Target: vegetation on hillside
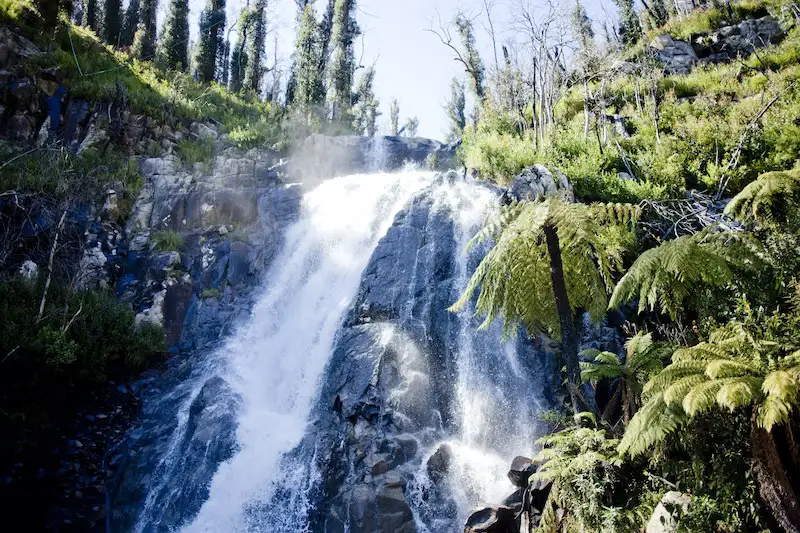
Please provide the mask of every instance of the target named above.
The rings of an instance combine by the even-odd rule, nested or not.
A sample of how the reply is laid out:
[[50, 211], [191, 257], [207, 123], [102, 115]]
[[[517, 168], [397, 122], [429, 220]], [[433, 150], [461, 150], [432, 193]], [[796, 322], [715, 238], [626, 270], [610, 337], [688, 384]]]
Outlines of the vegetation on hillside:
[[[561, 340], [562, 374], [575, 416], [560, 419], [562, 430], [540, 440], [542, 467], [529, 482], [553, 482], [537, 532], [642, 532], [662, 494], [675, 489], [692, 496], [687, 512], [676, 511], [678, 532], [800, 532], [800, 346], [797, 342], [800, 325], [800, 222], [798, 218], [800, 151], [800, 34], [797, 4], [775, 1], [713, 2], [692, 12], [676, 13], [671, 2], [647, 1], [641, 12], [635, 3], [619, 0], [620, 23], [601, 45], [580, 2], [567, 23], [556, 11], [534, 20], [525, 29], [538, 70], [509, 59], [504, 67], [488, 70], [481, 91], [473, 90], [477, 108], [464, 128], [462, 154], [465, 165], [479, 176], [506, 185], [524, 168], [538, 162], [566, 173], [581, 204], [565, 204], [571, 216], [554, 216], [551, 211], [564, 200], [547, 198], [504, 205], [482, 233], [494, 243], [456, 307], [463, 307], [477, 290], [476, 310], [489, 321], [502, 316], [509, 330], [521, 325], [531, 334], [543, 332]], [[667, 74], [647, 46], [659, 34], [688, 39], [712, 32], [722, 24], [769, 13], [780, 18], [788, 35], [780, 42], [719, 64], [697, 63], [688, 74]], [[585, 313], [598, 322], [607, 308], [620, 308], [626, 315], [624, 352], [576, 351], [580, 339], [573, 326]], [[571, 23], [574, 55], [567, 68], [550, 51], [565, 44], [551, 30]], [[459, 50], [473, 88], [476, 80], [468, 60], [471, 41], [465, 37]], [[579, 383], [589, 383], [598, 395], [585, 398]]]

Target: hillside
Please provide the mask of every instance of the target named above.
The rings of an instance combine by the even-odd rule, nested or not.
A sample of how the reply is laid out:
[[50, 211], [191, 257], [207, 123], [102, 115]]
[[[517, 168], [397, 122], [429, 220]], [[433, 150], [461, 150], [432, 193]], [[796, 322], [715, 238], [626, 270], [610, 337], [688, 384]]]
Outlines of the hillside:
[[[358, 65], [353, 45], [360, 32], [355, 1], [298, 2], [297, 37], [287, 78], [267, 77], [265, 1], [249, 2], [236, 23], [224, 20], [225, 5], [210, 0], [199, 20], [201, 37], [189, 49], [187, 1], [169, 0], [167, 22], [156, 32], [155, 3], [143, 0], [125, 40], [119, 3], [0, 0], [0, 448], [0, 500], [9, 510], [32, 504], [27, 530], [176, 529], [200, 519], [211, 530], [225, 530], [228, 518], [280, 531], [414, 532], [420, 530], [567, 533], [800, 532], [800, 125], [800, 8], [791, 0], [616, 2], [618, 13], [603, 37], [579, 0], [565, 9], [515, 6], [520, 20], [505, 42], [491, 31], [496, 65], [487, 67], [475, 43], [481, 24], [491, 27], [493, 2], [474, 17], [457, 9], [451, 23], [431, 28], [462, 68], [446, 105], [449, 145], [416, 137], [417, 117], [401, 125], [396, 100], [390, 108], [391, 136], [376, 135], [375, 66]], [[261, 501], [250, 496], [265, 486], [275, 492]], [[229, 41], [237, 24], [242, 42]]]

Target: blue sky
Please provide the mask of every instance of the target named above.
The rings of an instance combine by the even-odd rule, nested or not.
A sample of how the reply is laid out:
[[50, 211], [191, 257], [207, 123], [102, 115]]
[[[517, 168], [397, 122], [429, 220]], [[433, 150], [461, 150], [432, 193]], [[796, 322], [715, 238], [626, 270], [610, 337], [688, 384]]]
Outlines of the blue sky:
[[[358, 21], [364, 31], [364, 37], [356, 45], [357, 58], [363, 55], [362, 65], [376, 64], [376, 90], [383, 115], [379, 118], [380, 132], [388, 133], [388, 110], [391, 99], [395, 96], [399, 100], [401, 120], [416, 115], [420, 120], [419, 135], [439, 139], [443, 138], [447, 125], [446, 117], [442, 107], [448, 94], [450, 81], [455, 76], [463, 76], [463, 70], [453, 59], [452, 53], [433, 35], [425, 30], [435, 18], [437, 10], [444, 20], [450, 20], [458, 7], [474, 15], [484, 14], [483, 0], [358, 0]], [[278, 54], [283, 57], [286, 69], [294, 40], [294, 22], [296, 5], [294, 0], [270, 0], [271, 24], [275, 32], [268, 40], [267, 57], [273, 57], [274, 37], [278, 36]], [[513, 7], [520, 0], [495, 0], [496, 5], [493, 11], [499, 41], [511, 37], [507, 29], [515, 15]], [[613, 10], [611, 0], [583, 0], [592, 19], [601, 24]], [[478, 44], [487, 65], [493, 63], [490, 40], [482, 28], [486, 17], [482, 16], [476, 21]], [[245, 0], [228, 0], [228, 24], [234, 23]], [[197, 18], [206, 0], [190, 0], [192, 32], [196, 32]], [[554, 0], [567, 15], [573, 6], [573, 0]], [[159, 13], [164, 14], [169, 0], [159, 0]], [[325, 0], [316, 0], [318, 14], [324, 9]], [[533, 5], [543, 0], [530, 0]]]

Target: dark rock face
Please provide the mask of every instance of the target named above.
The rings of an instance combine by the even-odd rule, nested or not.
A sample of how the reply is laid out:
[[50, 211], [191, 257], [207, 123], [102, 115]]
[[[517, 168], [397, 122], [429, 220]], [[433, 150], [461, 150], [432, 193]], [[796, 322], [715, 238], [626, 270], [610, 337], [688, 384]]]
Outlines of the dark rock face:
[[[423, 520], [435, 531], [448, 531], [457, 528], [458, 509], [445, 479], [454, 467], [450, 445], [435, 443], [460, 430], [454, 400], [463, 317], [445, 310], [455, 301], [463, 283], [460, 254], [463, 243], [455, 223], [457, 204], [441, 204], [444, 181], [461, 179], [449, 174], [439, 183], [417, 195], [401, 213], [373, 253], [362, 277], [360, 289], [340, 329], [327, 370], [309, 434], [285, 460], [285, 469], [307, 468], [310, 473], [301, 477], [309, 481], [301, 487], [281, 485], [272, 501], [256, 511], [263, 523], [290, 525], [275, 531], [294, 531], [298, 524], [308, 523], [311, 531], [366, 533], [417, 532], [415, 520]], [[549, 353], [535, 350], [528, 341], [520, 340], [524, 371], [537, 376], [537, 368], [549, 368]], [[548, 399], [551, 386], [545, 377], [514, 393]], [[293, 494], [308, 493], [309, 501], [286, 520]], [[428, 476], [435, 485], [420, 487], [418, 476]], [[482, 252], [478, 251], [471, 261], [478, 261]]]
[[528, 457], [518, 456], [513, 460], [507, 475], [514, 486], [526, 488], [528, 484], [528, 477], [536, 471], [536, 467]]
[[428, 167], [431, 163], [435, 165], [434, 170], [453, 168], [456, 164], [455, 159], [456, 144], [447, 145], [428, 139], [390, 136], [380, 137], [338, 136], [334, 137], [315, 134], [310, 136], [297, 148], [290, 161], [289, 170], [290, 174], [300, 179], [304, 184], [312, 185], [324, 178], [359, 172], [389, 171], [399, 169], [407, 162], [414, 163]]
[[[285, 228], [295, 221], [300, 209], [300, 189], [284, 185], [258, 166], [267, 166], [265, 154], [240, 155], [230, 151], [212, 161], [210, 173], [189, 172], [171, 157], [146, 160], [142, 166], [148, 181], [139, 198], [128, 226], [125, 270], [118, 290], [140, 310], [141, 320], [162, 320], [173, 351], [182, 354], [170, 360], [166, 370], [142, 383], [142, 410], [137, 425], [113, 456], [117, 475], [110, 489], [114, 529], [128, 530], [142, 517], [145, 531], [167, 531], [190, 519], [208, 497], [208, 485], [219, 464], [231, 457], [237, 448], [235, 436], [239, 399], [221, 377], [206, 377], [204, 362], [234, 326], [246, 316], [253, 304], [253, 295], [281, 245]], [[184, 240], [180, 251], [159, 252], [151, 249], [150, 241], [157, 230], [179, 230]], [[180, 406], [192, 398], [185, 421], [179, 418]]]

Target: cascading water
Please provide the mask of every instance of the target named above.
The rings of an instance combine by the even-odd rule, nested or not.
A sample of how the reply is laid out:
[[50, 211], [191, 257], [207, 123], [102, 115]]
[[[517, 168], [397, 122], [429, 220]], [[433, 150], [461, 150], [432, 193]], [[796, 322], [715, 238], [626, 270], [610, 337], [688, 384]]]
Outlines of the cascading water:
[[[169, 396], [178, 399], [177, 419], [169, 434], [151, 437], [169, 444], [151, 474], [134, 530], [295, 533], [302, 531], [369, 533], [381, 531], [441, 533], [460, 530], [469, 507], [482, 501], [497, 501], [513, 490], [505, 475], [511, 457], [530, 454], [537, 433], [536, 412], [550, 407], [549, 354], [522, 338], [502, 341], [501, 323], [476, 332], [480, 322], [469, 309], [455, 315], [445, 309], [456, 300], [485, 250], [479, 246], [469, 252], [464, 249], [499, 199], [499, 190], [449, 174], [435, 179], [431, 173], [409, 171], [395, 174], [356, 175], [329, 180], [304, 196], [299, 220], [287, 230], [283, 247], [266, 276], [265, 286], [249, 318], [220, 349], [213, 351]], [[210, 484], [190, 472], [198, 468], [187, 462], [186, 452], [208, 456]], [[204, 423], [229, 427], [229, 438], [204, 435]], [[446, 452], [446, 469], [432, 470], [432, 456]], [[201, 444], [186, 448], [187, 439]]]

